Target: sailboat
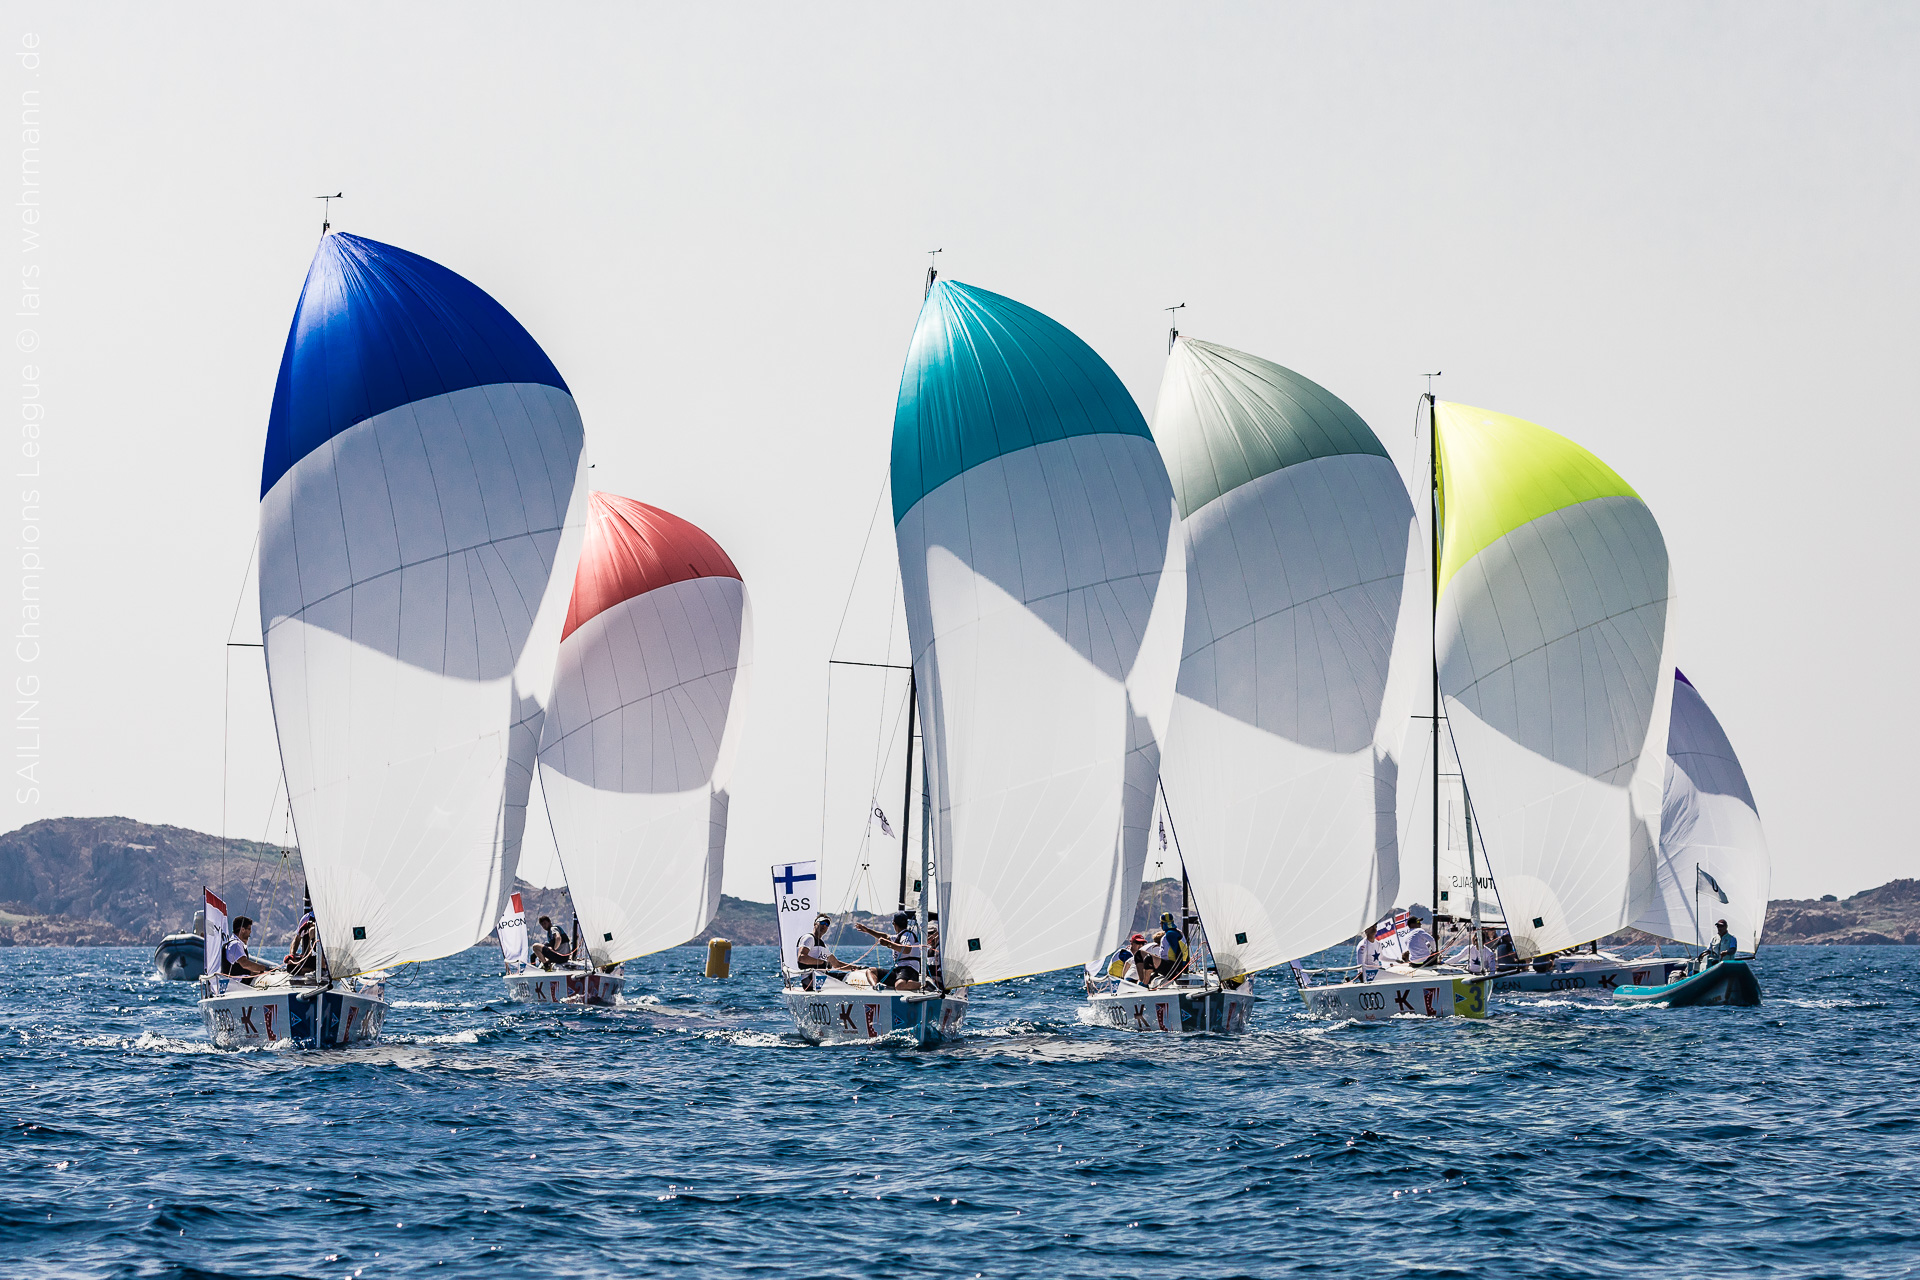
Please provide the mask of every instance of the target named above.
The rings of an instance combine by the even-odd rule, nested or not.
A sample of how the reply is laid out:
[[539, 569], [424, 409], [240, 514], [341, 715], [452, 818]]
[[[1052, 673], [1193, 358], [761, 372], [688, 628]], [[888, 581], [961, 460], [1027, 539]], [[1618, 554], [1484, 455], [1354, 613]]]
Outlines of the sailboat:
[[749, 598], [739, 571], [718, 543], [691, 522], [642, 502], [597, 491], [589, 494], [587, 526], [537, 755], [542, 792], [573, 908], [576, 961], [560, 970], [510, 960], [505, 982], [512, 998], [547, 1003], [615, 1004], [624, 986], [623, 962], [689, 940], [708, 926], [719, 906], [733, 765], [751, 670], [752, 622]]
[[317, 923], [318, 963], [310, 975], [204, 976], [201, 1009], [210, 1035], [219, 1046], [360, 1044], [379, 1035], [387, 1013], [386, 981], [392, 967], [457, 953], [490, 934], [512, 884], [530, 771], [585, 520], [583, 429], [567, 385], [532, 337], [497, 301], [448, 268], [387, 244], [337, 232], [323, 235], [294, 312], [268, 424], [261, 488], [259, 601], [270, 695], [285, 782]]
[[1751, 788], [1726, 733], [1691, 681], [1676, 668], [1667, 751], [1661, 833], [1653, 900], [1632, 922], [1636, 929], [1699, 949], [1713, 944], [1718, 936], [1714, 921], [1724, 918], [1742, 957], [1708, 965], [1692, 964], [1667, 973], [1665, 983], [1623, 985], [1614, 990], [1615, 1001], [1657, 1004], [1759, 1004], [1759, 985], [1744, 960], [1756, 951], [1764, 924], [1770, 884], [1770, 857]]
[[[1212, 952], [1214, 966], [1178, 991], [1178, 1016], [1162, 1018], [1157, 1001], [1169, 993], [1124, 982], [1090, 997], [1097, 1021], [1134, 1030], [1241, 1030], [1252, 1008], [1252, 976], [1342, 941], [1394, 902], [1399, 886], [1399, 845], [1394, 816], [1398, 757], [1417, 672], [1395, 637], [1417, 627], [1418, 526], [1404, 483], [1376, 435], [1352, 409], [1323, 387], [1273, 361], [1175, 333], [1155, 411], [1155, 432], [1177, 495], [1187, 576], [1183, 650], [1160, 775], [1185, 877]], [[1423, 976], [1402, 997], [1449, 1014], [1455, 1005], [1452, 980]], [[1370, 989], [1361, 1008], [1396, 1007], [1385, 983]]]
[[890, 473], [892, 511], [911, 650], [913, 711], [923, 726], [921, 772], [928, 839], [923, 846], [918, 918], [939, 931], [920, 990], [878, 992], [811, 974], [812, 991], [791, 974], [783, 992], [800, 1033], [812, 1040], [868, 1038], [864, 1017], [841, 1019], [837, 1005], [875, 1004], [874, 1035], [899, 1032], [927, 1045], [959, 1029], [970, 987], [1082, 965], [1114, 923], [1115, 887], [1130, 859], [1125, 843], [1129, 757], [1163, 725], [1177, 659], [1183, 591], [1171, 486], [1147, 425], [1118, 377], [1087, 345], [1058, 322], [1014, 300], [931, 273], [899, 388]]

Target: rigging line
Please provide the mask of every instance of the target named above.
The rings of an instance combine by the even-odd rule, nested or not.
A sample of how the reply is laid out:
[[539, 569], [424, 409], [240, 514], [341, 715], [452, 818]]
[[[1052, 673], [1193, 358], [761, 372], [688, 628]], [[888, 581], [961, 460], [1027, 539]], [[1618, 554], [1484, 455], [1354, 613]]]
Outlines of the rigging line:
[[878, 493], [869, 518], [869, 523], [863, 539], [862, 548], [848, 592], [830, 653], [837, 653], [860, 577], [871, 541], [871, 537], [882, 503], [885, 499], [890, 485], [890, 464]]
[[232, 638], [236, 628], [239, 612], [244, 604], [246, 582], [251, 575], [260, 540], [258, 529], [252, 543], [226, 636], [227, 647], [223, 651], [223, 731], [222, 792], [220, 841], [220, 878], [224, 887], [227, 857], [226, 829], [228, 796], [228, 770], [230, 754], [230, 715], [231, 647], [235, 647]]

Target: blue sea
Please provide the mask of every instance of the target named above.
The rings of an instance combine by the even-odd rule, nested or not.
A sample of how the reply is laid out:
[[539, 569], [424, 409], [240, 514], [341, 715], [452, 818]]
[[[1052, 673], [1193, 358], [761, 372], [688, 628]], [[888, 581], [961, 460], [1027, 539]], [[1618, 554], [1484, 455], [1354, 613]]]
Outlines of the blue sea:
[[0, 1252], [9, 1276], [568, 1276], [1043, 1277], [1900, 1277], [1920, 1275], [1920, 948], [1769, 949], [1757, 965], [1767, 1002], [1759, 1009], [1625, 1009], [1555, 997], [1497, 997], [1492, 1018], [1357, 1025], [1307, 1021], [1289, 981], [1269, 982], [1256, 1033], [1237, 1038], [1136, 1036], [1085, 1025], [1071, 974], [980, 989], [963, 1042], [939, 1049], [807, 1046], [793, 1035], [777, 1000], [773, 949], [740, 948], [730, 982], [701, 978], [702, 950], [681, 948], [630, 965], [630, 1007], [595, 1012], [508, 1004], [485, 949], [399, 973], [385, 1044], [348, 1052], [216, 1052], [205, 1041], [189, 985], [150, 979], [144, 950], [0, 949], [0, 1085], [7, 1145], [0, 1171]]

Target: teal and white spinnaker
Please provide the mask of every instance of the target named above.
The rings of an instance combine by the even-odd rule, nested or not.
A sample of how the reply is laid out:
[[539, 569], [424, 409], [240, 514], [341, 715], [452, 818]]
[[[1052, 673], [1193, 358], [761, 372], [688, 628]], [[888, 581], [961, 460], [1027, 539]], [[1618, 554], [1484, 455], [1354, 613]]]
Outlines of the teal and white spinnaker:
[[1184, 645], [1161, 773], [1188, 875], [1221, 975], [1230, 978], [1286, 962], [1348, 938], [1398, 897], [1400, 876], [1395, 804], [1399, 753], [1411, 696], [1426, 665], [1426, 646], [1395, 646], [1402, 629], [1423, 633], [1424, 601], [1406, 585], [1423, 557], [1412, 504], [1397, 469], [1368, 425], [1340, 399], [1295, 372], [1245, 353], [1181, 337], [1169, 355], [1154, 422], [1181, 512], [1187, 575]]
[[954, 282], [939, 282], [924, 302], [902, 376], [893, 435], [891, 491], [933, 810], [944, 979], [950, 988], [1084, 964], [1114, 925], [1112, 904], [1137, 890], [1151, 800], [1134, 816], [1127, 802], [1129, 762], [1164, 716], [1177, 660], [1181, 594], [1171, 486], [1147, 425], [1118, 377], [1085, 343], [1053, 320], [1010, 299]]
[[1440, 470], [1441, 544], [1435, 640], [1445, 711], [1516, 949], [1524, 957], [1578, 945], [1614, 932], [1638, 916], [1650, 899], [1661, 812], [1664, 728], [1672, 695], [1666, 653], [1672, 593], [1665, 539], [1646, 504], [1610, 467], [1572, 441], [1518, 418], [1442, 401], [1434, 407]]
[[1667, 745], [1661, 839], [1653, 903], [1632, 923], [1636, 929], [1695, 946], [1704, 946], [1716, 936], [1715, 921], [1724, 918], [1743, 953], [1756, 950], [1764, 924], [1770, 885], [1770, 855], [1750, 786], [1727, 735], [1692, 683], [1676, 670]]

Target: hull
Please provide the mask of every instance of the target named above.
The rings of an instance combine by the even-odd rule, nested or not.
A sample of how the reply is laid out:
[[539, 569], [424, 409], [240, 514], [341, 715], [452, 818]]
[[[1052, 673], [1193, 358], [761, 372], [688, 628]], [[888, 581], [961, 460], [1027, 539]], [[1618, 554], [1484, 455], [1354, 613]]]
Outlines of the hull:
[[1413, 1016], [1485, 1018], [1491, 979], [1450, 972], [1420, 977], [1384, 973], [1371, 982], [1352, 982], [1300, 988], [1310, 1017], [1382, 1022], [1397, 1016]]
[[1176, 988], [1150, 990], [1130, 984], [1119, 991], [1094, 993], [1088, 997], [1094, 1020], [1101, 1025], [1127, 1031], [1161, 1033], [1205, 1033], [1236, 1034], [1247, 1030], [1257, 997], [1246, 991], [1209, 990], [1182, 991]]
[[504, 976], [509, 999], [523, 1003], [610, 1006], [617, 1004], [624, 987], [624, 976], [621, 972], [593, 973], [536, 970]]
[[1550, 971], [1521, 970], [1496, 976], [1493, 989], [1498, 992], [1589, 994], [1605, 998], [1621, 987], [1632, 986], [1663, 985], [1685, 969], [1685, 961], [1654, 958], [1635, 961], [1625, 961], [1606, 956], [1594, 957], [1558, 958]]
[[175, 981], [194, 981], [205, 973], [205, 940], [199, 934], [185, 933], [165, 936], [156, 950], [153, 959], [154, 971], [163, 979]]
[[965, 993], [928, 994], [929, 998], [908, 999], [923, 993], [880, 991], [835, 984], [811, 991], [789, 986], [782, 993], [799, 1033], [813, 1044], [871, 1042], [895, 1035], [909, 1035], [919, 1047], [928, 1049], [959, 1033], [968, 1006]]
[[1617, 988], [1612, 995], [1615, 1002], [1676, 1007], [1700, 1005], [1716, 1005], [1752, 1007], [1761, 1004], [1761, 992], [1750, 968], [1745, 961], [1728, 960], [1660, 986], [1628, 986]]
[[309, 1048], [334, 1048], [369, 1043], [380, 1037], [388, 1007], [382, 982], [351, 990], [337, 984], [329, 989], [283, 986], [257, 989], [219, 975], [202, 980], [204, 994], [199, 1004], [210, 1040], [220, 1049], [290, 1046]]

